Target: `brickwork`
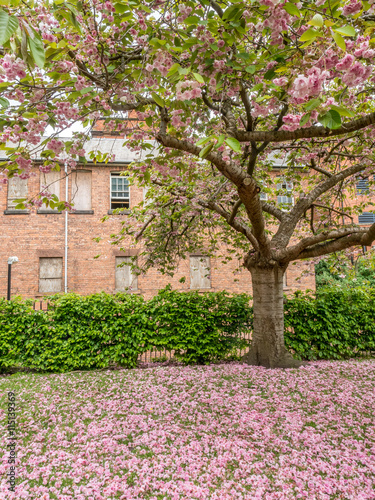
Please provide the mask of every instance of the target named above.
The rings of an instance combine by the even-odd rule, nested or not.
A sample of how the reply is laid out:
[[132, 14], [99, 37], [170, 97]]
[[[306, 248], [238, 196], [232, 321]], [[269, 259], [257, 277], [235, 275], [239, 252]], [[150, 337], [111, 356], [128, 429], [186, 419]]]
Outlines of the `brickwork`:
[[[91, 165], [85, 168], [92, 171], [92, 214], [68, 214], [68, 290], [84, 294], [105, 291], [111, 293], [115, 291], [115, 257], [121, 254], [117, 248], [110, 244], [110, 234], [118, 232], [121, 227], [121, 221], [126, 220], [127, 215], [110, 216], [107, 221], [101, 222], [102, 218], [107, 215], [110, 207], [110, 172], [121, 171], [121, 167], [108, 165], [95, 166]], [[0, 296], [6, 296], [7, 276], [7, 258], [16, 254], [20, 261], [12, 266], [12, 295], [20, 294], [25, 297], [40, 297], [39, 288], [39, 257], [64, 257], [64, 237], [65, 215], [54, 213], [43, 214], [32, 211], [27, 214], [4, 215], [7, 208], [7, 188], [0, 190], [0, 216], [1, 234], [0, 257]], [[237, 275], [232, 273], [238, 263], [223, 264], [220, 259], [211, 259], [211, 291], [225, 290], [237, 293], [244, 292], [251, 293], [251, 280], [250, 273], [244, 269]], [[177, 290], [190, 290], [190, 274], [189, 261], [181, 262], [174, 277], [167, 277], [155, 270], [149, 271], [147, 275], [138, 277], [138, 293], [142, 293], [145, 297], [150, 297], [169, 283]], [[286, 291], [316, 287], [314, 275], [303, 276], [298, 280], [302, 270], [311, 269], [311, 264], [299, 263], [288, 268], [286, 279]], [[36, 169], [37, 175], [29, 179], [28, 196], [39, 193], [39, 173]], [[138, 204], [143, 198], [143, 190], [131, 186], [130, 197], [131, 206]], [[65, 180], [60, 183], [60, 198], [65, 199]], [[99, 244], [92, 240], [97, 237], [103, 238]], [[187, 278], [183, 284], [178, 281], [183, 277]], [[102, 255], [97, 259], [93, 259], [97, 254]], [[69, 180], [69, 194], [71, 191], [71, 184]]]

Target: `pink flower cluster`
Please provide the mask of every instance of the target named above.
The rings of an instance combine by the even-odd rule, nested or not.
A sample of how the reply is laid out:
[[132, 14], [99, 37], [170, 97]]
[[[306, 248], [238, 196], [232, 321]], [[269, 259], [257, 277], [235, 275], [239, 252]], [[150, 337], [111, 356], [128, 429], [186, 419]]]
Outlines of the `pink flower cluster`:
[[312, 67], [307, 72], [307, 76], [299, 75], [294, 81], [291, 90], [291, 95], [297, 99], [302, 100], [307, 97], [319, 95], [323, 89], [323, 85], [326, 80], [330, 76], [328, 71], [319, 69], [318, 67]]
[[200, 83], [195, 80], [188, 80], [184, 81], [180, 81], [176, 86], [176, 95], [177, 99], [182, 100], [188, 100], [195, 99], [201, 97], [202, 93], [201, 88], [203, 84]]
[[64, 147], [64, 143], [63, 142], [56, 139], [53, 139], [47, 143], [47, 148], [51, 150], [56, 154], [60, 154]]
[[358, 0], [351, 0], [346, 4], [345, 4], [342, 10], [343, 15], [345, 16], [354, 15], [358, 13], [362, 10], [362, 2]]
[[164, 76], [166, 76], [170, 68], [173, 64], [172, 56], [168, 52], [159, 50], [154, 57], [153, 62], [146, 64], [146, 71], [151, 72], [156, 69]]
[[191, 13], [192, 11], [192, 7], [184, 5], [185, 4], [180, 4], [179, 6], [180, 16], [178, 16], [177, 21], [180, 22], [184, 21]]
[[6, 76], [8, 80], [13, 80], [17, 78], [21, 79], [26, 77], [26, 65], [23, 60], [17, 58], [14, 54], [10, 55], [6, 54], [1, 60], [0, 67], [0, 73]]

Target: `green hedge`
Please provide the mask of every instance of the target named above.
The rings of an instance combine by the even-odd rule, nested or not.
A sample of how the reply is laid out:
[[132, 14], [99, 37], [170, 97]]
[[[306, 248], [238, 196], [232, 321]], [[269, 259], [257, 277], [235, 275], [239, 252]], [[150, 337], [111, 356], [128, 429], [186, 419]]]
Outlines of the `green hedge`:
[[[225, 292], [199, 294], [198, 292], [175, 292], [168, 287], [146, 302], [141, 296], [126, 294], [108, 295], [103, 293], [86, 296], [70, 294], [51, 297], [51, 308], [48, 312], [34, 311], [31, 300], [14, 299], [9, 302], [0, 298], [0, 370], [4, 371], [10, 367], [21, 366], [43, 371], [63, 372], [81, 369], [104, 368], [114, 363], [129, 367], [136, 367], [138, 356], [154, 347], [175, 352], [175, 357], [185, 363], [207, 363], [231, 356], [250, 344], [241, 337], [241, 333], [250, 330], [253, 319], [252, 309], [249, 305], [250, 298], [247, 294], [230, 295]], [[287, 348], [301, 359], [342, 359], [356, 356], [364, 351], [375, 351], [375, 288], [344, 288], [332, 287], [321, 289], [316, 296], [311, 293], [298, 293], [287, 301], [285, 308], [285, 340]]]
[[181, 293], [173, 291], [168, 287], [147, 302], [141, 296], [126, 294], [109, 295], [102, 293], [84, 297], [74, 294], [59, 295], [51, 298], [51, 308], [46, 312], [32, 310], [32, 302], [15, 299], [10, 302], [0, 299], [0, 369], [18, 366], [45, 371], [63, 372], [81, 369], [103, 368], [115, 363], [128, 367], [136, 366], [138, 356], [155, 346], [161, 349], [175, 350], [175, 356], [185, 363], [208, 362], [224, 358], [248, 343], [239, 337], [244, 324], [251, 322], [252, 314], [247, 294], [231, 296], [224, 292], [201, 294], [195, 292]]
[[288, 348], [299, 358], [308, 360], [321, 359], [343, 359], [358, 356], [364, 351], [375, 351], [375, 288], [355, 288], [327, 287], [319, 290], [317, 294], [297, 292], [292, 299], [287, 301], [285, 308], [285, 342]]

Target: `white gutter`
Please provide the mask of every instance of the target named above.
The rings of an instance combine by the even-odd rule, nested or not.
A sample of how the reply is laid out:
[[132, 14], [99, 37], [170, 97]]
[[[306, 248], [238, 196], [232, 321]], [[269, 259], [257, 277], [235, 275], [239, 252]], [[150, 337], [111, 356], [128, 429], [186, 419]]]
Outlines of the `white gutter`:
[[[68, 289], [68, 212], [69, 211], [65, 210], [65, 236], [64, 259], [64, 292], [67, 293]], [[67, 203], [68, 199], [68, 180], [67, 165], [65, 162], [65, 200]]]

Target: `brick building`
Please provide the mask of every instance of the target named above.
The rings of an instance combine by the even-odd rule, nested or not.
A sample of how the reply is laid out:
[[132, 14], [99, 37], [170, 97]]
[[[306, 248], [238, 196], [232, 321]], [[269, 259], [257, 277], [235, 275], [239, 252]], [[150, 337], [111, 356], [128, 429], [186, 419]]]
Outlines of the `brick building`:
[[[122, 145], [124, 139], [108, 136], [98, 131], [85, 147], [87, 151], [116, 152], [116, 161], [111, 163], [94, 163], [87, 157], [87, 164], [64, 180], [63, 173], [42, 174], [35, 166], [35, 176], [27, 180], [14, 178], [0, 192], [0, 296], [6, 296], [7, 286], [7, 261], [9, 256], [17, 256], [20, 261], [12, 266], [12, 295], [37, 298], [56, 292], [73, 291], [84, 295], [101, 291], [111, 293], [131, 287], [132, 291], [150, 297], [169, 283], [177, 290], [192, 289], [251, 293], [251, 275], [245, 268], [238, 274], [232, 274], [238, 263], [223, 264], [221, 260], [211, 259], [201, 255], [193, 255], [179, 266], [173, 278], [164, 276], [155, 270], [148, 271], [147, 275], [136, 278], [131, 275], [129, 266], [118, 267], [118, 264], [134, 255], [135, 250], [129, 249], [124, 253], [109, 243], [109, 237], [120, 230], [122, 221], [128, 216], [126, 212], [120, 215], [113, 215], [112, 210], [117, 207], [133, 207], [143, 199], [143, 190], [134, 186], [129, 186], [125, 177], [119, 175], [124, 165], [134, 160], [134, 155]], [[15, 208], [15, 199], [31, 197], [39, 192], [41, 185], [51, 184], [50, 190], [62, 200], [73, 199], [76, 211], [68, 214], [42, 208], [36, 211], [20, 210]], [[300, 262], [289, 266], [285, 278], [285, 292], [315, 288], [315, 277], [311, 274], [300, 277], [303, 270], [312, 270], [312, 263]], [[98, 237], [102, 238], [100, 245], [92, 240]], [[183, 277], [187, 278], [183, 284], [178, 281]], [[109, 219], [103, 223], [102, 218], [107, 215]], [[100, 258], [94, 259], [97, 254], [101, 254]], [[207, 267], [210, 271], [207, 277]]]

